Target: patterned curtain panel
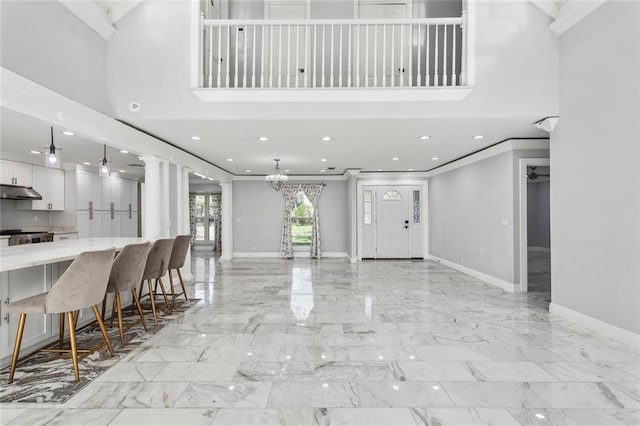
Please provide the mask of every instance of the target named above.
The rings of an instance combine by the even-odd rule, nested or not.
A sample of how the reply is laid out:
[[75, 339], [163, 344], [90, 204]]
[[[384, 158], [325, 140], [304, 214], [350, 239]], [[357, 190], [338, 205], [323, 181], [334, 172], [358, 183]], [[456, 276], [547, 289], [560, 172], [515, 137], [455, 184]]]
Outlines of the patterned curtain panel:
[[291, 231], [291, 212], [296, 195], [300, 188], [300, 184], [285, 184], [280, 188], [284, 199], [284, 210], [282, 230], [281, 240], [280, 255], [281, 258], [293, 258], [293, 247]]
[[298, 189], [303, 191], [313, 206], [313, 219], [312, 237], [310, 253], [311, 257], [316, 258], [321, 258], [320, 237], [318, 202], [323, 188], [323, 184], [301, 184]]
[[211, 196], [212, 209], [214, 222], [214, 230], [215, 234], [214, 239], [215, 243], [214, 248], [215, 251], [221, 251], [221, 193], [212, 193]]
[[191, 238], [191, 246], [193, 246], [196, 240], [196, 229], [195, 216], [196, 210], [195, 203], [196, 195], [191, 193], [189, 195], [189, 218]]

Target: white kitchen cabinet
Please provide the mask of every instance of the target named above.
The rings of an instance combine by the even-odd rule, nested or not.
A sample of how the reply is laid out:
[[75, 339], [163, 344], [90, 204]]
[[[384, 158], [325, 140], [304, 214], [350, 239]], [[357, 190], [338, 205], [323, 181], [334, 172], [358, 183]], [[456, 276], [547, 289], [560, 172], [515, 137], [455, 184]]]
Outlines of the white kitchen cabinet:
[[33, 166], [32, 173], [33, 189], [42, 196], [42, 200], [22, 200], [17, 203], [18, 209], [25, 210], [50, 210], [59, 211], [64, 210], [64, 170]]
[[53, 241], [57, 241], [72, 240], [78, 239], [78, 233], [65, 233], [61, 234], [55, 233], [53, 239]]
[[78, 238], [90, 238], [109, 237], [111, 231], [110, 216], [109, 212], [99, 211], [100, 212], [81, 211], [77, 211], [77, 224]]
[[137, 237], [138, 219], [137, 212], [131, 212], [131, 218], [128, 212], [118, 212], [115, 214], [119, 215], [120, 237]]
[[32, 171], [34, 167], [32, 165], [23, 163], [15, 162], [7, 160], [0, 160], [0, 180], [2, 184], [28, 186], [32, 186], [33, 182]]
[[91, 206], [95, 210], [102, 210], [102, 192], [101, 177], [94, 173], [78, 170], [77, 173], [77, 210], [89, 210]]

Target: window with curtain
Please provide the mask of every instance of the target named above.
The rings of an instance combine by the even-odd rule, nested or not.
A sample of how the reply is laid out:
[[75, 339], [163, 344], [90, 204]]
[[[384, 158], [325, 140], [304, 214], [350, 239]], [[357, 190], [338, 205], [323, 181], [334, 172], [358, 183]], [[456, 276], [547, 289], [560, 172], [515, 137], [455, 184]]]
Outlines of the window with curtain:
[[291, 236], [293, 245], [298, 246], [309, 246], [312, 240], [314, 216], [314, 210], [311, 202], [302, 190], [296, 193], [294, 202], [291, 211]]

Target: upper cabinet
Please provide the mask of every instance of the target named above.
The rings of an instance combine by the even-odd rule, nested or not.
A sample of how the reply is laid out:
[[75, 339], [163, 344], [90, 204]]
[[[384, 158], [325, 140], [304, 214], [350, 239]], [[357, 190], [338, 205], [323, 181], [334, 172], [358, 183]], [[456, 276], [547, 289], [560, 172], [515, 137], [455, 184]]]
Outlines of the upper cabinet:
[[42, 200], [25, 201], [18, 201], [17, 205], [19, 209], [26, 210], [45, 210], [60, 211], [64, 210], [64, 197], [65, 185], [64, 170], [34, 166], [30, 166], [32, 169], [32, 183], [33, 189], [42, 195]]
[[33, 186], [33, 179], [32, 174], [34, 166], [27, 164], [5, 160], [0, 160], [0, 180], [1, 184], [28, 186]]
[[83, 211], [87, 210], [102, 211], [114, 210], [115, 211], [137, 211], [137, 197], [138, 193], [136, 181], [118, 178], [113, 176], [107, 177], [100, 177], [99, 175], [82, 170], [77, 170], [77, 210]]

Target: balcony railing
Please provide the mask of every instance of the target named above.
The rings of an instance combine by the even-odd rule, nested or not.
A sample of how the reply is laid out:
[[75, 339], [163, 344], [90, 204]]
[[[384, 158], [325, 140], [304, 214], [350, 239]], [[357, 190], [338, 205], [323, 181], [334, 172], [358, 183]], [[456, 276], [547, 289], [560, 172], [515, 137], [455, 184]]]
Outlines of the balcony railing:
[[202, 30], [201, 87], [206, 88], [255, 88], [274, 89], [307, 88], [446, 88], [466, 85], [466, 35], [463, 15], [458, 18], [391, 20], [203, 20]]

